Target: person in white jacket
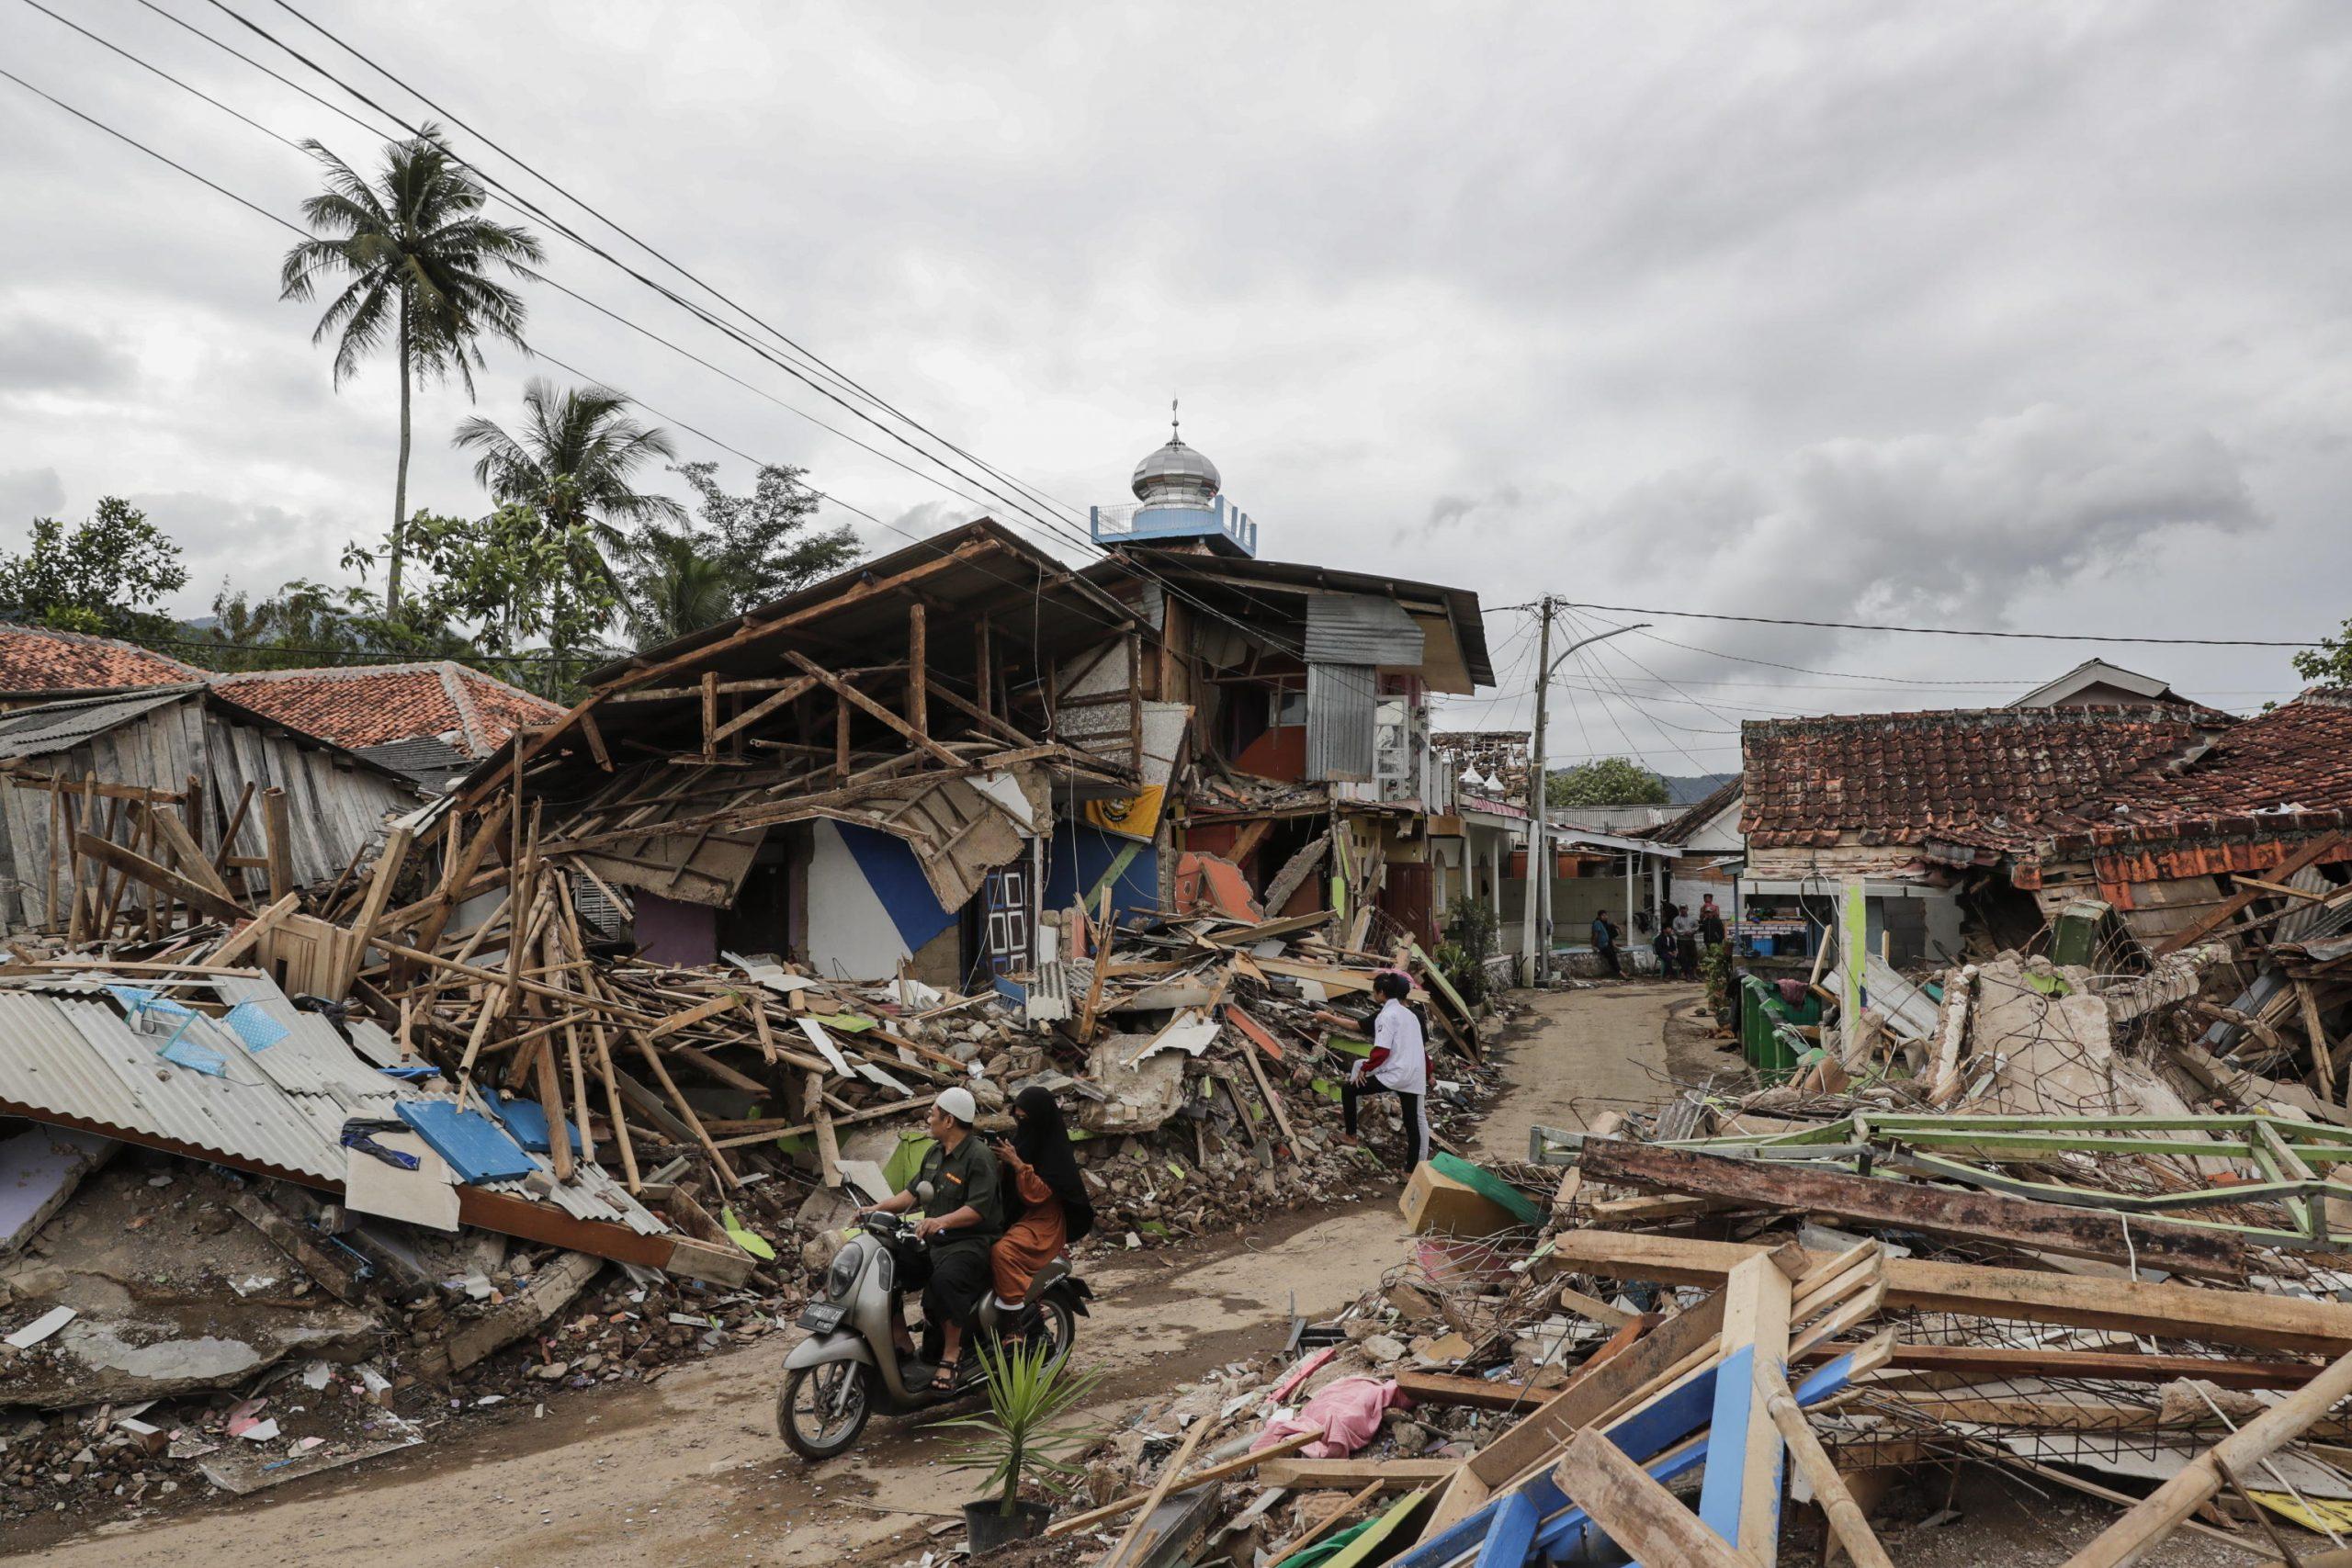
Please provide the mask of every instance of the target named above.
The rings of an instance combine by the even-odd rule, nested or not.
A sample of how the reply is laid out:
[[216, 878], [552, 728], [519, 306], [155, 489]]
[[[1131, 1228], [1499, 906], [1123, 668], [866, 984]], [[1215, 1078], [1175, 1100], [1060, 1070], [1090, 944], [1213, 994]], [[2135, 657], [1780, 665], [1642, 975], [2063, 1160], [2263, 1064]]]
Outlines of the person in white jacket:
[[1427, 1158], [1430, 1144], [1425, 1108], [1428, 1089], [1425, 1039], [1419, 1017], [1404, 1003], [1412, 983], [1402, 974], [1385, 969], [1374, 977], [1374, 993], [1385, 998], [1374, 1026], [1374, 1047], [1367, 1059], [1352, 1068], [1341, 1089], [1345, 1141], [1351, 1145], [1357, 1142], [1357, 1105], [1362, 1097], [1395, 1092], [1400, 1102], [1406, 1132], [1408, 1171]]

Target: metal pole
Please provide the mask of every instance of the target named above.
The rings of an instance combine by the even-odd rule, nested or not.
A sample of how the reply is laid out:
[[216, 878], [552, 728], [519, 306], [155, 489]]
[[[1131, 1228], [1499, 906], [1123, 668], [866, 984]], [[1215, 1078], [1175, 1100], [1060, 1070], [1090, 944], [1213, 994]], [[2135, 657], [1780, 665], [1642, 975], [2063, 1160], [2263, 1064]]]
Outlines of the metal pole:
[[1538, 671], [1532, 750], [1527, 783], [1529, 818], [1527, 882], [1523, 908], [1522, 953], [1530, 985], [1544, 986], [1548, 973], [1548, 942], [1542, 940], [1541, 927], [1548, 910], [1549, 879], [1545, 861], [1546, 728], [1547, 695], [1552, 662], [1550, 646], [1554, 600], [1549, 594], [1541, 600]]

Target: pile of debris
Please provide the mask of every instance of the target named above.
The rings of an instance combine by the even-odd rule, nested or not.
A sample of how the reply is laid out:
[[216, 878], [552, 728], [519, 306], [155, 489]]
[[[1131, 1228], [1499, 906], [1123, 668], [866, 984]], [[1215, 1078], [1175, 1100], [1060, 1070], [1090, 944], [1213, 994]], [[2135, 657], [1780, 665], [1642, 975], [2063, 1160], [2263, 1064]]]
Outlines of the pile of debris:
[[1416, 1173], [1403, 1206], [1415, 1234], [1408, 1260], [1331, 1324], [1300, 1326], [1285, 1352], [1178, 1392], [1096, 1457], [1091, 1508], [1055, 1528], [1136, 1536], [1125, 1561], [1293, 1563], [1382, 1560], [1413, 1568], [1583, 1559], [1601, 1533], [1641, 1562], [1767, 1564], [1799, 1526], [1865, 1565], [1898, 1560], [1897, 1517], [1939, 1522], [1957, 1472], [1977, 1466], [2110, 1510], [2070, 1563], [2127, 1563], [2177, 1530], [2221, 1538], [2258, 1557], [2308, 1561], [2352, 1531], [2352, 1303], [2337, 1255], [2352, 1237], [2352, 1125], [2315, 1088], [2257, 1076], [2213, 1050], [2200, 987], [2228, 973], [2216, 951], [2189, 948], [2113, 976], [2009, 953], [1915, 982], [1869, 964], [1868, 1004], [1786, 1030], [1777, 1080], [1741, 1091], [1715, 1083], [1573, 1130], [1535, 1128], [1528, 1165], [1480, 1168], [1438, 1158]]
[[848, 1209], [901, 1186], [925, 1150], [920, 1118], [944, 1087], [968, 1085], [996, 1132], [1011, 1095], [1042, 1083], [1069, 1104], [1101, 1223], [1093, 1247], [1131, 1247], [1237, 1226], [1268, 1212], [1356, 1195], [1382, 1168], [1378, 1155], [1339, 1138], [1338, 1083], [1369, 1048], [1373, 975], [1396, 965], [1422, 983], [1440, 1065], [1430, 1112], [1441, 1138], [1489, 1089], [1476, 1055], [1479, 1021], [1408, 939], [1382, 953], [1337, 945], [1330, 914], [1267, 920], [1207, 913], [1114, 921], [1075, 908], [1050, 916], [1041, 963], [967, 995], [899, 976], [868, 984], [823, 978], [764, 954], [693, 967], [648, 961], [627, 938], [630, 899], [582, 860], [540, 855], [534, 831], [494, 805], [464, 833], [446, 808], [403, 819], [333, 881], [253, 898], [270, 860], [198, 842], [167, 801], [135, 799], [60, 870], [66, 932], [12, 941], [0, 997], [0, 1514], [76, 1506], [100, 1496], [146, 1506], [198, 1481], [239, 1493], [421, 1441], [458, 1415], [605, 1382], [631, 1381], [791, 1322]]

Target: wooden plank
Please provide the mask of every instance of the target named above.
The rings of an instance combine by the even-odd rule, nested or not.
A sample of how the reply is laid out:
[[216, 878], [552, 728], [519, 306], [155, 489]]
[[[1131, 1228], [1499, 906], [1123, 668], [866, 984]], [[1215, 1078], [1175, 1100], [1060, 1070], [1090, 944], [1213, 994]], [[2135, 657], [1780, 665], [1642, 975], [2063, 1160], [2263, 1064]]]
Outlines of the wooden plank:
[[[1886, 1259], [1887, 1307], [2027, 1320], [2276, 1350], [2339, 1356], [2352, 1350], [2352, 1304], [2249, 1292], [2231, 1292], [2142, 1280], [2083, 1278], [2023, 1269], [1897, 1258]], [[1615, 1278], [1717, 1287], [1740, 1261], [1762, 1249], [1751, 1244], [1645, 1234], [1570, 1230], [1554, 1237], [1554, 1258], [1569, 1270]]]
[[234, 900], [234, 893], [175, 811], [168, 807], [150, 805], [146, 814], [163, 845], [186, 875], [220, 896]]
[[1828, 1520], [1831, 1530], [1858, 1568], [1894, 1568], [1867, 1521], [1866, 1516], [1810, 1427], [1781, 1371], [1758, 1363], [1753, 1371], [1758, 1396]]
[[1216, 1421], [1204, 1416], [1194, 1422], [1164, 1468], [1158, 1483], [1148, 1495], [1136, 1519], [1103, 1562], [1102, 1568], [1117, 1568], [1132, 1548], [1154, 1512], [1170, 1492], [1183, 1466]]
[[[2299, 1388], [2324, 1370], [2320, 1363], [2306, 1361], [2264, 1361], [2133, 1352], [2015, 1348], [2007, 1347], [1897, 1344], [1888, 1362], [1891, 1368], [1954, 1374], [1978, 1381], [2043, 1378], [2135, 1382], [2159, 1383], [2192, 1377], [2233, 1389]], [[1792, 1359], [1822, 1362], [1860, 1348], [1852, 1342], [1825, 1341], [1795, 1353]]]
[[1295, 1134], [1280, 1095], [1273, 1087], [1254, 1052], [1245, 1050], [1241, 1055], [1244, 1064], [1255, 1081], [1295, 1159], [1301, 1157]]
[[1776, 1560], [1781, 1483], [1781, 1441], [1756, 1388], [1755, 1372], [1767, 1369], [1776, 1371], [1785, 1363], [1792, 1303], [1792, 1281], [1770, 1255], [1760, 1255], [1739, 1265], [1728, 1277], [1724, 1292], [1724, 1321], [1718, 1343], [1723, 1365], [1715, 1384], [1708, 1464], [1698, 1515], [1752, 1562], [1771, 1568]]
[[1301, 1490], [1348, 1490], [1377, 1484], [1384, 1492], [1408, 1491], [1451, 1478], [1458, 1461], [1445, 1459], [1412, 1459], [1392, 1460], [1339, 1459], [1318, 1460], [1283, 1459], [1262, 1466], [1258, 1476], [1261, 1484]]
[[927, 671], [927, 611], [922, 602], [917, 598], [908, 607], [908, 678], [906, 691], [907, 719], [916, 736], [928, 739], [929, 735], [928, 706], [929, 683]]
[[300, 900], [299, 895], [289, 893], [233, 932], [208, 955], [208, 963], [214, 967], [232, 966], [288, 917], [297, 912]]
[[2242, 1470], [2256, 1464], [2299, 1436], [2339, 1401], [2352, 1394], [2352, 1354], [2334, 1361], [2321, 1375], [2206, 1450], [2069, 1560], [2065, 1568], [2122, 1568], [2139, 1559], [2217, 1493], [2224, 1483], [2221, 1465]]
[[714, 740], [724, 741], [817, 687], [819, 682], [807, 676], [793, 677], [772, 694], [718, 727], [714, 733]]
[[1553, 1473], [1554, 1483], [1637, 1561], [1685, 1568], [1755, 1568], [1754, 1561], [1732, 1547], [1598, 1429], [1587, 1429], [1571, 1441]]
[[[2199, 942], [2218, 930], [2255, 902], [2267, 895], [2260, 889], [2242, 889], [2164, 940], [2155, 948], [2153, 956], [2162, 957]], [[2308, 867], [2341, 856], [2346, 843], [2340, 837], [2331, 836], [2313, 840], [2270, 870], [2273, 879], [2283, 883]]]
[[364, 1306], [368, 1299], [355, 1267], [311, 1238], [295, 1223], [255, 1191], [249, 1190], [234, 1195], [230, 1206], [276, 1247], [323, 1288], [348, 1305]]
[[293, 890], [292, 832], [286, 793], [282, 787], [274, 784], [263, 792], [263, 818], [270, 897], [274, 902]]
[[[1284, 1458], [1322, 1438], [1323, 1430], [1319, 1426], [1284, 1438], [1266, 1448], [1208, 1465], [1180, 1482], [1183, 1488], [1221, 1481], [1256, 1469], [1261, 1464]], [[1152, 1495], [1150, 1489], [1132, 1493], [1094, 1508], [1053, 1521], [1045, 1533], [1049, 1537], [1067, 1534], [1102, 1524], [1145, 1505]]]
[[[232, 921], [250, 919], [253, 912], [234, 901], [107, 839], [85, 831], [74, 840], [77, 852], [144, 885], [158, 889], [211, 918]], [[104, 906], [109, 910], [119, 896]]]
[[[909, 742], [952, 768], [964, 768], [966, 760], [923, 734], [920, 734], [895, 712], [795, 650], [786, 649], [786, 657], [806, 673], [817, 679], [838, 697], [875, 717]], [[841, 722], [845, 735], [846, 717]]]
[[1799, 1213], [1822, 1213], [1876, 1227], [1905, 1229], [2208, 1277], [2243, 1279], [2247, 1265], [2244, 1246], [2225, 1234], [2135, 1217], [2129, 1224], [2120, 1215], [1996, 1193], [1935, 1187], [1782, 1162], [1745, 1159], [1615, 1139], [1586, 1140], [1578, 1163], [1593, 1179], [1659, 1191], [1768, 1205]]

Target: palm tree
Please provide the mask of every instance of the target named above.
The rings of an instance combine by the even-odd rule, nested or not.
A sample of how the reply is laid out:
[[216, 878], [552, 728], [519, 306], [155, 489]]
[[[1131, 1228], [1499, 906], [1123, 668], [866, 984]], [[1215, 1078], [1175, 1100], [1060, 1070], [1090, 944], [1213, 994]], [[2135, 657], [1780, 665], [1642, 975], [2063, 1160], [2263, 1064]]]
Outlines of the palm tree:
[[473, 475], [500, 503], [521, 502], [536, 507], [552, 531], [584, 525], [608, 552], [622, 553], [628, 546], [620, 524], [646, 526], [685, 522], [686, 511], [676, 500], [635, 490], [631, 475], [648, 461], [674, 459], [677, 449], [666, 430], [642, 424], [628, 413], [629, 399], [609, 388], [592, 386], [560, 391], [545, 378], [533, 378], [523, 393], [527, 419], [518, 437], [491, 420], [477, 416], [461, 423], [452, 441], [458, 448], [479, 454]]
[[526, 230], [478, 217], [486, 198], [483, 188], [465, 174], [435, 125], [428, 122], [416, 137], [387, 145], [381, 175], [373, 186], [314, 139], [302, 144], [325, 169], [325, 190], [303, 204], [303, 216], [315, 236], [290, 248], [281, 265], [281, 299], [310, 300], [322, 279], [348, 279], [319, 321], [312, 343], [337, 336], [333, 380], [338, 389], [366, 355], [394, 339], [400, 368], [400, 442], [386, 604], [388, 615], [397, 616], [400, 607], [407, 474], [412, 445], [412, 379], [456, 375], [473, 398], [472, 370], [485, 364], [477, 341], [485, 333], [521, 347], [526, 306], [518, 295], [490, 276], [498, 267], [518, 278], [534, 278], [529, 265], [543, 261], [543, 248]]
[[707, 550], [695, 534], [649, 525], [639, 530], [628, 545], [623, 576], [626, 589], [622, 615], [632, 643], [639, 649], [657, 646], [726, 620], [736, 613], [741, 574], [730, 561]]

